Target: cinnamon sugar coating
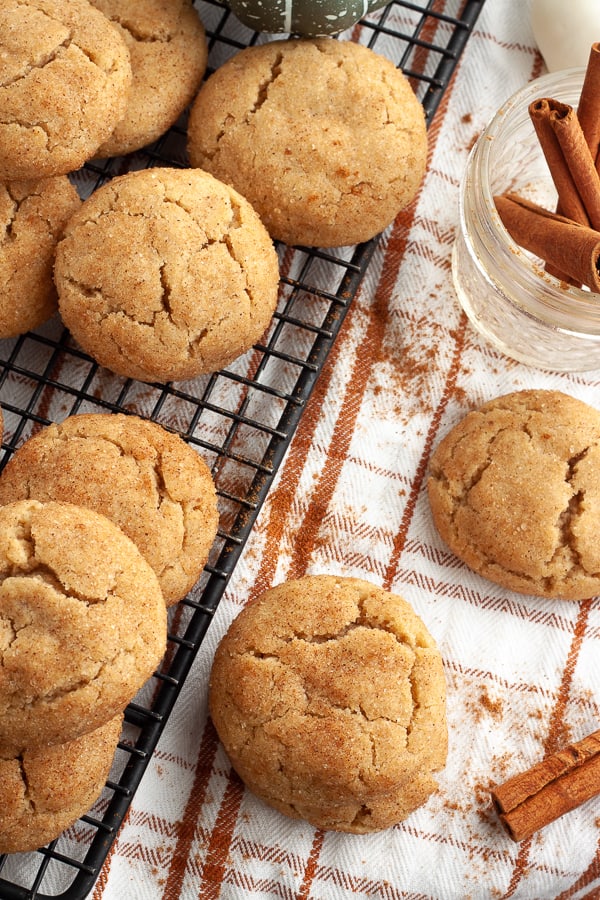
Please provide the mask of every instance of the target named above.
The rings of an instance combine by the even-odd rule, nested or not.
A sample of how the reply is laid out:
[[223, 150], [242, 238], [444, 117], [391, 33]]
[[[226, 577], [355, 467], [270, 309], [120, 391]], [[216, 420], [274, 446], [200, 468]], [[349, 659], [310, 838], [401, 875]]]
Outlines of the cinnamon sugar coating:
[[53, 265], [56, 245], [68, 220], [81, 204], [77, 191], [66, 175], [40, 180], [0, 184], [0, 338], [17, 336], [35, 328], [52, 316], [57, 310], [57, 295], [53, 279]]
[[32, 851], [55, 839], [89, 809], [101, 793], [109, 773], [121, 731], [123, 715], [119, 714], [99, 728], [65, 744], [57, 744], [33, 750], [25, 749], [20, 756], [8, 759], [0, 759], [0, 780], [3, 792], [3, 802], [0, 808], [0, 854]]
[[129, 51], [133, 80], [125, 114], [109, 138], [99, 149], [96, 155], [100, 157], [119, 156], [148, 145], [167, 131], [195, 96], [206, 68], [208, 52], [205, 31], [197, 11], [190, 0], [139, 0], [135, 3], [119, 0], [92, 0], [94, 6], [103, 12], [118, 29]]
[[431, 456], [428, 495], [435, 526], [450, 549], [474, 571], [509, 590], [539, 596], [578, 600], [600, 593], [600, 412], [584, 402], [555, 390], [523, 390], [498, 397], [469, 413], [444, 437]]
[[166, 608], [156, 576], [130, 539], [112, 522], [98, 513], [66, 503], [25, 500], [0, 507], [0, 757], [9, 758], [44, 745], [67, 742], [98, 727], [122, 711], [159, 664], [166, 648]]
[[210, 715], [234, 767], [250, 790], [287, 816], [304, 818], [318, 828], [360, 833], [382, 830], [405, 818], [438, 788], [432, 774], [444, 767], [447, 749], [445, 683], [440, 654], [427, 628], [405, 600], [361, 579], [319, 575], [282, 583], [245, 608], [233, 622], [216, 651], [210, 680], [209, 697]]
[[35, 179], [72, 172], [93, 156], [98, 147], [108, 138], [125, 112], [132, 80], [129, 52], [120, 34], [104, 15], [85, 0], [3, 0], [0, 11], [0, 181]]
[[93, 193], [70, 220], [56, 252], [55, 275], [61, 316], [77, 341], [100, 364], [121, 375], [149, 382], [187, 379], [222, 368], [251, 347], [261, 337], [270, 322], [276, 306], [279, 283], [278, 261], [271, 239], [254, 210], [244, 198], [206, 172], [196, 169], [151, 168], [117, 177]]
[[30, 497], [41, 501], [62, 500], [92, 509], [108, 517], [134, 542], [157, 576], [167, 605], [182, 599], [195, 584], [206, 562], [217, 531], [218, 517], [216, 493], [210, 470], [198, 453], [180, 437], [157, 424], [132, 415], [106, 414], [74, 415], [37, 433], [18, 448], [0, 474], [0, 505]]
[[427, 141], [423, 109], [404, 74], [388, 59], [353, 41], [318, 38], [272, 42], [244, 49], [220, 66], [202, 85], [193, 104], [188, 125], [188, 150], [191, 164], [202, 167], [237, 189], [255, 207], [273, 238], [292, 244], [328, 247], [349, 245], [368, 240], [383, 230], [414, 197], [423, 178], [426, 163]]

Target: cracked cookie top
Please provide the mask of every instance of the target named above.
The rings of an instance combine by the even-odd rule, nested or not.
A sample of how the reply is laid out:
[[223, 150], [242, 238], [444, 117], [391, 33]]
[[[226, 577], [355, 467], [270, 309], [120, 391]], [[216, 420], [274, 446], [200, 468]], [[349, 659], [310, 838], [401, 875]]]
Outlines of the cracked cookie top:
[[234, 190], [200, 169], [151, 168], [117, 177], [93, 193], [70, 220], [57, 247], [54, 273], [61, 316], [77, 341], [96, 361], [118, 374], [148, 382], [182, 380], [223, 368], [260, 339], [270, 322], [276, 306], [279, 281], [278, 259], [269, 235], [249, 203]]
[[35, 750], [26, 749], [19, 756], [8, 759], [0, 758], [0, 781], [3, 793], [3, 802], [0, 808], [0, 854], [33, 851], [54, 839], [88, 810], [99, 796], [108, 777], [120, 734], [124, 716], [120, 713], [104, 725], [65, 744], [57, 744]]
[[431, 456], [428, 495], [435, 527], [452, 551], [475, 572], [512, 591], [545, 597], [578, 600], [600, 593], [600, 412], [576, 398], [554, 390], [522, 390], [496, 398], [468, 414], [442, 440]]
[[195, 584], [207, 560], [218, 527], [218, 515], [216, 493], [210, 470], [199, 454], [178, 435], [157, 424], [132, 415], [100, 413], [75, 415], [41, 430], [17, 449], [0, 475], [0, 505], [20, 499], [61, 500], [96, 510], [115, 522], [134, 542], [157, 575], [167, 606], [181, 600]]
[[24, 500], [0, 507], [0, 757], [13, 757], [46, 744], [67, 742], [104, 724], [123, 710], [158, 665], [166, 648], [166, 608], [157, 578], [132, 541], [110, 520], [96, 512], [65, 503]]
[[129, 50], [133, 78], [133, 82], [125, 114], [109, 138], [95, 154], [100, 157], [119, 156], [143, 147], [156, 140], [174, 123], [196, 94], [205, 71], [207, 60], [207, 45], [204, 27], [191, 0], [148, 0], [132, 3], [121, 0], [92, 0], [93, 5], [103, 12], [118, 28]]
[[427, 141], [423, 109], [404, 74], [388, 59], [355, 42], [320, 38], [272, 42], [243, 49], [221, 66], [202, 85], [192, 106], [188, 128], [188, 150], [191, 164], [200, 166], [236, 188], [252, 203], [273, 237], [289, 244], [328, 247], [351, 245], [372, 238], [391, 223], [399, 211], [413, 199], [423, 178], [426, 163]]
[[217, 649], [210, 678], [209, 699], [211, 718], [236, 771], [254, 793], [283, 813], [308, 820], [317, 827], [359, 833], [381, 830], [399, 821], [424, 802], [437, 786], [432, 774], [445, 764], [447, 745], [444, 677], [440, 653], [422, 621], [405, 600], [361, 579], [319, 575], [285, 582], [267, 591], [237, 616]]
[[52, 273], [56, 245], [69, 218], [81, 204], [76, 190], [66, 175], [40, 180], [0, 184], [0, 339], [20, 335], [39, 326], [57, 311], [57, 296]]
[[125, 112], [132, 80], [129, 52], [116, 27], [98, 10], [85, 0], [4, 0], [0, 6], [0, 181], [33, 179], [67, 173], [82, 166], [109, 136]]

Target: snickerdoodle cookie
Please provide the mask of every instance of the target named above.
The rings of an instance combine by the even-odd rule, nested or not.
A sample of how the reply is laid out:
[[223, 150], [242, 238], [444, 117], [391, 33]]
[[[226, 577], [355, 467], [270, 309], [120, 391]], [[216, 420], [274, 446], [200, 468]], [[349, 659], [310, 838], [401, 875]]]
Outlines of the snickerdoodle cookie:
[[317, 827], [361, 834], [390, 827], [422, 804], [437, 787], [432, 774], [444, 766], [447, 752], [446, 693], [440, 653], [424, 624], [405, 600], [363, 580], [322, 575], [285, 582], [261, 595], [237, 616], [217, 649], [210, 678], [209, 699], [211, 717], [233, 765], [249, 789], [278, 810], [290, 816], [304, 818]]
[[273, 238], [292, 244], [327, 247], [353, 244], [370, 239], [383, 230], [414, 197], [423, 178], [426, 163], [427, 141], [423, 109], [405, 76], [388, 59], [355, 42], [320, 38], [280, 41], [245, 48], [220, 67], [205, 81], [192, 105], [188, 129], [189, 160], [236, 188], [255, 207]]
[[19, 499], [62, 500], [95, 510], [111, 519], [134, 541], [157, 575], [167, 606], [183, 598], [197, 581], [215, 538], [218, 522], [216, 491], [209, 468], [197, 452], [180, 437], [157, 424], [132, 415], [100, 413], [70, 416], [59, 424], [52, 424], [29, 439], [16, 450], [0, 475], [0, 505]]
[[141, 0], [135, 4], [127, 0], [92, 0], [93, 5], [102, 11], [118, 28], [129, 50], [133, 77], [133, 82], [125, 115], [96, 155], [102, 157], [123, 155], [143, 147], [156, 140], [174, 123], [196, 94], [205, 71], [207, 59], [207, 45], [204, 27], [191, 0]]
[[0, 806], [0, 854], [32, 851], [53, 840], [88, 810], [100, 795], [109, 773], [119, 738], [123, 717], [120, 713], [99, 728], [65, 744], [57, 744], [33, 750], [25, 749], [19, 757], [0, 760], [0, 780], [4, 800]]
[[66, 175], [41, 180], [0, 184], [0, 338], [17, 336], [40, 325], [57, 311], [57, 296], [53, 278], [54, 255], [56, 244], [68, 219], [81, 204], [78, 194]]
[[131, 540], [110, 520], [96, 512], [65, 503], [25, 500], [0, 507], [0, 757], [8, 758], [50, 743], [65, 743], [102, 725], [121, 712], [160, 662], [166, 646], [166, 606], [155, 574]]
[[496, 398], [467, 414], [442, 440], [431, 457], [428, 493], [434, 524], [451, 550], [476, 572], [507, 589], [532, 595], [576, 600], [600, 593], [600, 412], [580, 400], [555, 390], [521, 390]]
[[251, 347], [260, 338], [270, 322], [276, 306], [279, 280], [278, 261], [271, 239], [253, 208], [235, 191], [200, 169], [153, 168], [120, 176], [97, 190], [70, 220], [56, 252], [55, 275], [61, 316], [76, 340], [97, 362], [118, 374], [149, 382], [187, 379], [222, 368]]
[[116, 28], [100, 11], [85, 0], [4, 0], [0, 6], [0, 181], [25, 180], [67, 173], [81, 167], [110, 135], [126, 110], [132, 78], [128, 48]]

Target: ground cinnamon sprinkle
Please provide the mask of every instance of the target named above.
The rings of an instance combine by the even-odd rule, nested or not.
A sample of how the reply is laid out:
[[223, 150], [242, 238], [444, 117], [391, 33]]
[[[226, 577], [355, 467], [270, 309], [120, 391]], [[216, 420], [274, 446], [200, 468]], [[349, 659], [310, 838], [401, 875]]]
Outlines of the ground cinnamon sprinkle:
[[[455, 340], [453, 332], [428, 312], [409, 313], [401, 312], [401, 340], [394, 344], [390, 342], [381, 346], [377, 362], [386, 376], [384, 384], [386, 389], [391, 388], [396, 401], [393, 411], [394, 417], [402, 423], [408, 423], [415, 414], [432, 415], [439, 399], [435, 393], [438, 380], [435, 375], [440, 370], [440, 347], [448, 342], [448, 338]], [[460, 388], [454, 387], [454, 396], [460, 404], [466, 403], [466, 393]], [[374, 396], [379, 396], [383, 390], [383, 384], [373, 387]], [[442, 290], [441, 284], [437, 289]]]
[[[472, 136], [466, 145], [465, 148], [467, 152], [470, 152], [477, 141], [479, 137], [480, 132], [476, 131]], [[469, 112], [464, 114], [461, 118], [461, 124], [466, 125], [471, 125], [473, 122], [473, 115]]]
[[490, 695], [487, 687], [485, 684], [477, 687], [476, 692], [473, 697], [466, 700], [466, 710], [476, 723], [480, 723], [485, 713], [487, 713], [497, 720], [501, 719], [503, 712], [503, 704], [501, 699], [493, 699]]
[[501, 699], [492, 700], [490, 697], [486, 687], [484, 686], [481, 690], [479, 700], [484, 709], [497, 719], [501, 718], [503, 710], [503, 705]]

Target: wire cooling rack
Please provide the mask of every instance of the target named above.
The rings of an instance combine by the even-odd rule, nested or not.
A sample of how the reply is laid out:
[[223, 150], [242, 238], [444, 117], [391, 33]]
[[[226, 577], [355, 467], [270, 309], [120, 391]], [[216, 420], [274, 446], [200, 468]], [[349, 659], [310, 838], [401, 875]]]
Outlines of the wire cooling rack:
[[[57, 318], [19, 339], [0, 341], [0, 403], [4, 416], [1, 468], [19, 445], [41, 427], [72, 414], [87, 412], [126, 412], [148, 418], [181, 435], [210, 464], [219, 497], [220, 527], [211, 556], [197, 587], [171, 613], [167, 654], [161, 667], [127, 709], [124, 728], [106, 788], [92, 810], [55, 841], [33, 853], [0, 856], [0, 897], [12, 900], [43, 900], [53, 897], [76, 900], [90, 893], [135, 793], [294, 432], [313, 387], [377, 245], [377, 240], [335, 252], [278, 246], [281, 280], [278, 308], [265, 339], [225, 371], [178, 384], [143, 384], [110, 374], [79, 350]], [[434, 0], [412, 3], [395, 0], [363, 21], [351, 36], [392, 60], [409, 77], [430, 124], [485, 0]], [[132, 169], [157, 165], [186, 166], [184, 118], [145, 152], [86, 166], [72, 176], [83, 198], [113, 176]], [[207, 31], [209, 54], [207, 75], [243, 47], [268, 39], [247, 29], [217, 0], [195, 0]]]

